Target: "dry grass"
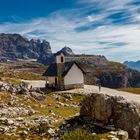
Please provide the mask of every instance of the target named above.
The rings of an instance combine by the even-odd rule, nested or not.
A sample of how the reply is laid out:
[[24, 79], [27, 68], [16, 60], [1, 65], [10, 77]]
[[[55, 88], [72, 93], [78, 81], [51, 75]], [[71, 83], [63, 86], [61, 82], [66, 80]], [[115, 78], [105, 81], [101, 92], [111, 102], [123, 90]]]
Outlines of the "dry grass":
[[0, 92], [0, 101], [7, 102], [8, 102], [10, 97], [9, 93], [5, 92]]
[[42, 75], [45, 71], [46, 70], [46, 66], [43, 65], [35, 62], [26, 62], [22, 61], [18, 62], [17, 60], [16, 62], [12, 61], [14, 62], [0, 63], [0, 77], [3, 78], [10, 78], [17, 79], [32, 80], [44, 80], [44, 77]]
[[[79, 112], [80, 108], [81, 107], [75, 107], [77, 108], [66, 106], [59, 106], [59, 108], [57, 102], [58, 102], [54, 97], [55, 94], [56, 96], [56, 93], [51, 93], [46, 95], [45, 96], [46, 99], [43, 101], [39, 101], [35, 99], [29, 95], [28, 97], [29, 98], [25, 100], [24, 95], [17, 95], [17, 96], [19, 99], [16, 104], [18, 105], [18, 102], [20, 105], [21, 101], [25, 106], [31, 106], [34, 110], [38, 112], [38, 114], [47, 116], [50, 115], [51, 115], [49, 111], [50, 111], [50, 110], [56, 114], [56, 117], [60, 117], [65, 118], [72, 116]], [[84, 96], [83, 95], [79, 96], [81, 95], [73, 95], [73, 100], [71, 101], [65, 101], [65, 98], [63, 96], [59, 96], [61, 97], [60, 102], [67, 104], [78, 103], [82, 100]], [[4, 102], [9, 102], [10, 100], [10, 93], [6, 92], [0, 92], [0, 100], [2, 100]]]
[[[31, 99], [31, 101], [25, 104], [32, 106], [32, 108], [36, 110], [42, 114], [43, 115], [50, 115], [50, 112], [48, 111], [52, 110], [52, 112], [54, 112], [58, 118], [60, 116], [66, 118], [70, 116], [72, 116], [79, 112], [80, 108], [81, 107], [76, 108], [72, 107], [67, 107], [63, 106], [57, 107], [58, 105], [56, 99], [52, 96], [57, 94], [55, 93], [56, 94], [51, 93], [53, 94], [47, 94], [45, 97], [47, 98], [43, 101], [39, 101]], [[65, 102], [63, 97], [61, 96], [60, 102], [67, 104], [69, 104], [77, 102], [78, 102], [79, 104], [80, 100], [78, 97], [80, 96], [75, 97], [77, 96], [73, 97], [73, 101], [69, 101]]]
[[111, 134], [108, 133], [98, 134], [94, 136], [90, 133], [85, 130], [79, 129], [74, 129], [76, 130], [66, 132], [60, 139], [61, 140], [109, 140], [108, 136]]
[[140, 88], [122, 88], [118, 90], [123, 91], [130, 92], [136, 94], [140, 94]]
[[[51, 93], [49, 94], [43, 95], [47, 98], [43, 101], [39, 101], [34, 99], [33, 97], [29, 96], [25, 98], [25, 95], [15, 95], [17, 96], [16, 105], [18, 107], [20, 107], [21, 102], [22, 103], [22, 107], [25, 106], [23, 107], [31, 106], [36, 112], [36, 114], [20, 116], [28, 120], [35, 118], [41, 115], [42, 116], [52, 116], [54, 117], [59, 121], [52, 124], [55, 128], [57, 130], [60, 125], [64, 122], [64, 120], [75, 115], [75, 114], [79, 112], [80, 108], [81, 107], [75, 107], [77, 108], [72, 107], [62, 106], [57, 107], [58, 104], [57, 103], [58, 101], [53, 97], [57, 95], [57, 93]], [[27, 138], [30, 140], [39, 140], [42, 138], [40, 132], [36, 132], [37, 128], [32, 128], [32, 126], [30, 126], [31, 130], [30, 130], [28, 135], [26, 137], [24, 136], [19, 137], [9, 136], [11, 137], [4, 135], [6, 134], [0, 134], [0, 139], [3, 138], [3, 140], [15, 140], [20, 138], [20, 140]], [[73, 100], [71, 101], [65, 101], [65, 99], [63, 96], [59, 95], [60, 97], [60, 102], [67, 104], [75, 103], [75, 102], [79, 103], [83, 98], [83, 95], [73, 95]], [[0, 100], [3, 102], [7, 103], [12, 100], [11, 99], [10, 93], [6, 92], [0, 92]], [[52, 115], [49, 111], [50, 109], [54, 114], [55, 112], [55, 116]], [[20, 126], [18, 129], [20, 130]], [[47, 134], [46, 137], [47, 139]], [[41, 128], [42, 130], [42, 127]]]

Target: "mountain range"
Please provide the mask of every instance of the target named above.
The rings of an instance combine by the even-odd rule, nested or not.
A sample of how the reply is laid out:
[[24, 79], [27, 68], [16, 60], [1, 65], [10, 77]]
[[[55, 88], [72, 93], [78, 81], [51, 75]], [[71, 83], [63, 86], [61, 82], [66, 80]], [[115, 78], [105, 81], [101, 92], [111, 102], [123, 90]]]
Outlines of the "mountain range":
[[140, 71], [140, 60], [139, 60], [135, 62], [133, 61], [125, 61], [124, 64], [128, 66], [130, 68]]
[[[95, 84], [99, 81], [101, 82], [102, 86], [113, 88], [130, 87], [140, 87], [140, 72], [137, 71], [129, 68], [125, 65], [120, 63], [114, 62], [109, 61], [105, 56], [97, 55], [74, 54], [71, 48], [67, 47], [65, 47], [60, 50], [61, 51], [65, 54], [66, 60], [67, 61], [76, 61], [84, 70], [86, 74], [85, 77], [85, 84]], [[0, 34], [0, 61], [11, 60], [15, 60], [15, 61], [19, 59], [27, 60], [34, 59], [38, 62], [47, 65], [54, 62], [55, 54], [52, 52], [51, 47], [49, 42], [45, 40], [40, 40], [30, 39], [30, 40], [18, 34]]]
[[[52, 52], [50, 44], [48, 41], [44, 40], [36, 39], [38, 40], [32, 39], [30, 40], [24, 37], [19, 34], [6, 34], [2, 33], [1, 35], [0, 33], [0, 60], [10, 60], [25, 59], [27, 60], [34, 59], [41, 63], [46, 64], [50, 64], [53, 60], [54, 62], [54, 54]], [[70, 55], [75, 54], [72, 51], [69, 47], [64, 47], [61, 51], [66, 55]]]
[[48, 56], [50, 56], [52, 53], [51, 48], [49, 42], [48, 42], [44, 40], [42, 41], [38, 39], [39, 40], [35, 40], [33, 39], [29, 40], [26, 38], [18, 34], [0, 34], [0, 58], [3, 59], [15, 60], [18, 59], [37, 59], [41, 57]]

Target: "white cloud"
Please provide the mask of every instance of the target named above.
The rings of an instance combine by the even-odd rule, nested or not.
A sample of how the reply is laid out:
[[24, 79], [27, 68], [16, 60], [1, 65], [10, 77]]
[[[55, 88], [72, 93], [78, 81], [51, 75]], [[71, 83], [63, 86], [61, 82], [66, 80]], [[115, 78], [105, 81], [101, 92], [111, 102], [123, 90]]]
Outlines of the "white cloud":
[[91, 16], [87, 16], [88, 21], [90, 22], [94, 21], [93, 17]]

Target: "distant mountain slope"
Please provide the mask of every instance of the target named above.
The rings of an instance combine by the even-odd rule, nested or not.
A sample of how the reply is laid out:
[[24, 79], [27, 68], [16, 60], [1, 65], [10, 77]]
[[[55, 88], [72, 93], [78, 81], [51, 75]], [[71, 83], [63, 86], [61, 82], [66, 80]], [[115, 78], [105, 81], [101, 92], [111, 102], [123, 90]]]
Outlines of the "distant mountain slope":
[[8, 59], [12, 60], [17, 59], [38, 59], [40, 57], [47, 57], [51, 55], [52, 53], [51, 48], [50, 43], [44, 40], [43, 41], [39, 40], [35, 40], [33, 39], [29, 40], [18, 34], [0, 34], [0, 58], [3, 59]]
[[124, 64], [128, 66], [130, 68], [135, 69], [139, 71], [140, 71], [140, 60], [139, 60], [135, 62], [133, 61], [125, 61]]
[[88, 84], [97, 84], [100, 82], [102, 86], [113, 88], [130, 87], [140, 87], [140, 72], [133, 70], [122, 64], [121, 63], [108, 61], [104, 56], [90, 55], [69, 55], [71, 56], [66, 56], [66, 60], [69, 61], [77, 61], [77, 63], [79, 63], [86, 73], [85, 78], [85, 83]]
[[[38, 58], [38, 62], [39, 62], [43, 64], [47, 65], [53, 62], [55, 62], [55, 55], [53, 54], [48, 57], [47, 55], [47, 57], [43, 56], [41, 56]], [[65, 56], [75, 55], [74, 54], [74, 53], [71, 48], [64, 46], [66, 47], [64, 47], [59, 51], [57, 52], [63, 52]]]
[[[39, 62], [48, 65], [54, 61], [54, 55], [51, 50], [51, 47], [49, 42], [45, 40], [41, 41], [39, 38], [38, 40], [32, 39], [30, 40], [24, 37], [19, 34], [6, 34], [2, 33], [4, 34], [0, 34], [0, 61], [10, 60], [25, 59], [35, 59]], [[61, 51], [66, 55], [70, 55], [74, 54], [71, 49], [72, 48], [67, 47], [63, 47]]]

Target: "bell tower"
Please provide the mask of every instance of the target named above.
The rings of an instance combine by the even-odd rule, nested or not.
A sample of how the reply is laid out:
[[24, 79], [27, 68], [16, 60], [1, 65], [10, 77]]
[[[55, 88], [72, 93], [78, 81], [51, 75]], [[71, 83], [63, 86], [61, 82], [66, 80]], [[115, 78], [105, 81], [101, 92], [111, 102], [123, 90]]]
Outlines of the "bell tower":
[[63, 53], [64, 52], [61, 52], [56, 54], [56, 58], [57, 72], [57, 88], [63, 90], [64, 88], [64, 81], [62, 75], [64, 71], [65, 65], [65, 57]]

